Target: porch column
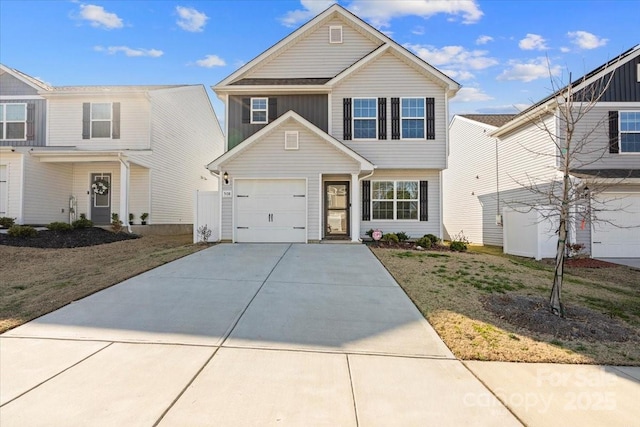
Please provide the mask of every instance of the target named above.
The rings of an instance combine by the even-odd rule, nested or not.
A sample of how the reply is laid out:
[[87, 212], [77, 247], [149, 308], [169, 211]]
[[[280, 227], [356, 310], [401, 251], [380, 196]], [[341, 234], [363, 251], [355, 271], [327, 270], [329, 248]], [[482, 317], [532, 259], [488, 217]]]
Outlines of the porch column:
[[359, 176], [356, 172], [356, 174], [351, 174], [351, 207], [350, 211], [351, 225], [351, 242], [359, 242], [360, 238], [360, 219], [361, 215], [360, 211], [361, 207], [359, 181]]
[[129, 224], [129, 183], [130, 175], [129, 164], [124, 160], [120, 158], [120, 210], [119, 215], [120, 219], [126, 227], [129, 232], [131, 232], [131, 228]]

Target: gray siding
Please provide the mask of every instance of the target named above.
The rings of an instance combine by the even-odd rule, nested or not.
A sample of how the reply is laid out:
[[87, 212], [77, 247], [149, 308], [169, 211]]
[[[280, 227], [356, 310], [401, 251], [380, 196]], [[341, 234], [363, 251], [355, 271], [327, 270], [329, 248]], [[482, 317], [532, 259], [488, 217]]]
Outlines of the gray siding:
[[[640, 102], [640, 81], [638, 78], [638, 64], [640, 64], [640, 55], [617, 68], [607, 89], [600, 100], [600, 102]], [[599, 92], [598, 88], [610, 79], [611, 74], [608, 74], [602, 79], [595, 82], [576, 95], [576, 99], [581, 100], [585, 97], [587, 101], [594, 88], [598, 94]]]
[[277, 118], [290, 110], [294, 111], [312, 123], [323, 131], [327, 132], [328, 128], [328, 95], [318, 94], [308, 95], [286, 95], [268, 96], [264, 95], [232, 96], [229, 97], [229, 107], [228, 148], [229, 150], [267, 125], [261, 124], [242, 124], [242, 99], [247, 98], [256, 97], [277, 98]]
[[[35, 100], [31, 99], [27, 100], [11, 99], [13, 100], [0, 100], [0, 103], [19, 103], [34, 104], [35, 106], [34, 115], [35, 113], [34, 122], [34, 140], [0, 140], [0, 146], [27, 147], [42, 147], [46, 145], [46, 100]], [[4, 89], [6, 88], [2, 87], [2, 95], [5, 95]], [[24, 92], [20, 94], [24, 96]]]
[[0, 96], [17, 96], [34, 95], [38, 95], [38, 91], [33, 87], [21, 81], [10, 74], [5, 72], [0, 74]]

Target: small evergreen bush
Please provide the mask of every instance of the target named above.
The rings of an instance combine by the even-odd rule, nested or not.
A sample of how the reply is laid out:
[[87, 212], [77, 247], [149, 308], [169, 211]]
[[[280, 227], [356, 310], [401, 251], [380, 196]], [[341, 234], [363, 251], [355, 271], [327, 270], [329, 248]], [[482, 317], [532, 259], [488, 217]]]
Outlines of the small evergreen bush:
[[64, 222], [53, 222], [49, 224], [48, 223], [47, 228], [52, 231], [56, 231], [67, 232], [72, 230], [72, 225]]
[[13, 226], [9, 228], [8, 232], [7, 232], [9, 236], [16, 237], [37, 237], [37, 230], [30, 226], [13, 225]]
[[15, 223], [15, 219], [14, 218], [6, 217], [0, 217], [0, 226], [5, 227], [3, 228], [8, 228], [12, 227]]
[[394, 233], [388, 233], [383, 235], [382, 240], [387, 243], [391, 243], [391, 242], [395, 243], [399, 243], [399, 239], [397, 235]]
[[72, 222], [71, 226], [73, 227], [71, 228], [78, 229], [89, 228], [93, 227], [93, 222], [82, 215], [81, 214], [81, 218]]
[[404, 242], [408, 240], [409, 238], [409, 236], [403, 231], [396, 233], [397, 236], [400, 242]]

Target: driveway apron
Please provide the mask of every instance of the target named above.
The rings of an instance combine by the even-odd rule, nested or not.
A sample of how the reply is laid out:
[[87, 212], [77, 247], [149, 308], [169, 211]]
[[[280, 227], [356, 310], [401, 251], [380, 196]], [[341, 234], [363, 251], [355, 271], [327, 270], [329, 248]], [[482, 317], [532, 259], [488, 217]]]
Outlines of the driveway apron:
[[[383, 266], [364, 245], [220, 244], [147, 272], [64, 307], [0, 336], [0, 426], [36, 425], [223, 426], [286, 425], [366, 426], [385, 425], [520, 425], [516, 418], [455, 358]], [[492, 408], [467, 404], [470, 395]]]

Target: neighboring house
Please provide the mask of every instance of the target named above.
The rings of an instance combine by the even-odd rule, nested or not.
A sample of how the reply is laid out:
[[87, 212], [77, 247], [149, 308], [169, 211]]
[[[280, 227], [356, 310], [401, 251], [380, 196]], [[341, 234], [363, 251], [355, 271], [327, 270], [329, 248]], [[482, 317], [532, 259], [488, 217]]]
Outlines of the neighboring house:
[[415, 238], [430, 233], [442, 236], [441, 174], [446, 167], [448, 138], [448, 101], [460, 89], [457, 83], [339, 5], [333, 5], [294, 32], [217, 84], [213, 89], [226, 105], [227, 152], [209, 164], [209, 169], [220, 176], [220, 226], [222, 240], [238, 242], [303, 242], [337, 239], [359, 241], [370, 228], [392, 233], [402, 231]]
[[[0, 216], [14, 217], [21, 224], [45, 224], [55, 221], [69, 222], [83, 214], [97, 225], [109, 224], [114, 212], [127, 224], [129, 212], [135, 215], [134, 224], [140, 224], [141, 213], [148, 213], [147, 224], [169, 224], [190, 226], [193, 222], [193, 199], [195, 190], [212, 190], [218, 187], [217, 179], [208, 172], [203, 160], [223, 153], [224, 138], [204, 86], [199, 85], [151, 86], [86, 86], [52, 87], [19, 71], [0, 65]], [[103, 191], [92, 188], [98, 180]]]
[[[503, 227], [496, 215], [503, 214], [505, 208], [516, 209], [526, 203], [536, 202], [542, 206], [550, 204], [525, 188], [530, 184], [544, 189], [558, 183], [562, 177], [556, 143], [562, 148], [565, 135], [556, 101], [567, 91], [563, 88], [514, 117], [503, 116], [471, 115], [455, 116], [450, 125], [451, 147], [449, 166], [444, 178], [445, 197], [444, 222], [449, 235], [462, 231], [475, 243], [504, 246]], [[588, 143], [571, 161], [571, 178], [583, 194], [584, 204], [573, 208], [568, 242], [584, 244], [586, 253], [594, 257], [640, 257], [640, 44], [611, 61], [576, 80], [573, 91], [576, 100], [588, 99], [590, 91], [612, 78], [608, 87], [593, 109], [578, 123], [573, 141], [580, 141], [586, 136]], [[592, 212], [597, 221], [591, 221], [586, 213]], [[529, 239], [523, 231], [519, 239]]]

